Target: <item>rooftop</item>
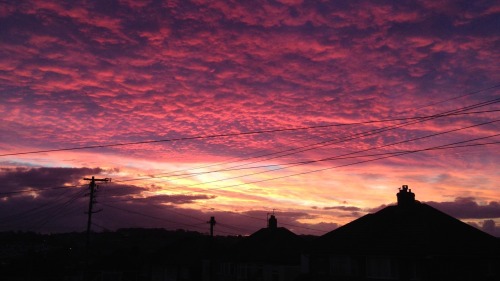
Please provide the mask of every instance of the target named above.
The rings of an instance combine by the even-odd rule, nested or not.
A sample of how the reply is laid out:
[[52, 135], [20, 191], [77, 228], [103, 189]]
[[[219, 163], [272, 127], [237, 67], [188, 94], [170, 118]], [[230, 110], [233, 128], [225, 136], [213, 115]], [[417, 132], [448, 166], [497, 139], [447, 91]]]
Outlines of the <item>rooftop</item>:
[[442, 212], [426, 204], [421, 203], [415, 200], [415, 195], [407, 186], [403, 186], [397, 195], [398, 205], [389, 206], [375, 213], [366, 215], [324, 235], [316, 241], [316, 250], [320, 250], [357, 253], [400, 253], [445, 254], [494, 254], [499, 244], [498, 239]]

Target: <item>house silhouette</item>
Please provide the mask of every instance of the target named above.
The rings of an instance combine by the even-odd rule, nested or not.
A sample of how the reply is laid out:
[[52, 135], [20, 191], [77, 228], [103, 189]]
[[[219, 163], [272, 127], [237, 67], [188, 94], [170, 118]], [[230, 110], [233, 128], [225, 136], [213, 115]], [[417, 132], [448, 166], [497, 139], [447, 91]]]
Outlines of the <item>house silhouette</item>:
[[268, 226], [255, 232], [238, 243], [234, 248], [231, 255], [220, 261], [218, 274], [216, 280], [223, 281], [237, 281], [241, 280], [264, 281], [269, 281], [296, 280], [300, 272], [300, 263], [301, 253], [304, 248], [304, 240], [299, 236], [284, 227], [278, 227], [276, 215], [272, 214], [268, 220]]
[[405, 184], [397, 194], [398, 204], [386, 207], [375, 213], [366, 215], [324, 235], [315, 240], [312, 246], [303, 255], [303, 268], [301, 280], [496, 280], [500, 280], [500, 254], [499, 239], [483, 232], [428, 205], [415, 200], [415, 195]]

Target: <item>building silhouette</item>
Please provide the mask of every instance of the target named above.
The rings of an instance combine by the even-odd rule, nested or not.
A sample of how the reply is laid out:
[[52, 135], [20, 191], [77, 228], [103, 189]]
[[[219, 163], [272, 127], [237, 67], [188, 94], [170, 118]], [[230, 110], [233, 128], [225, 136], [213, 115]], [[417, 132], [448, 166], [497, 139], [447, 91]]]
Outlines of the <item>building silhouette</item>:
[[303, 268], [301, 280], [496, 280], [500, 280], [500, 253], [499, 240], [428, 205], [415, 200], [415, 195], [405, 184], [397, 194], [397, 205], [387, 207], [375, 213], [366, 215], [324, 235], [315, 240], [313, 244], [303, 255]]
[[299, 236], [284, 227], [278, 227], [277, 217], [273, 213], [269, 218], [267, 227], [261, 229], [240, 241], [234, 248], [231, 254], [224, 259], [220, 261], [218, 274], [216, 280], [225, 281], [275, 281], [296, 280], [300, 272], [300, 255], [304, 247], [304, 240]]

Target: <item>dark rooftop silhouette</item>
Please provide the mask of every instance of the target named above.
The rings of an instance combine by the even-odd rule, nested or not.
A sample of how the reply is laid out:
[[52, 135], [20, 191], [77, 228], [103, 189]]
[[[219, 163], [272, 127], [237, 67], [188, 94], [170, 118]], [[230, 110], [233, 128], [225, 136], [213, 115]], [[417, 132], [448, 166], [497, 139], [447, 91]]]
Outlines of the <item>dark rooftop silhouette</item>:
[[491, 244], [497, 243], [498, 239], [442, 212], [428, 205], [415, 200], [415, 195], [405, 184], [397, 193], [398, 205], [389, 206], [375, 213], [366, 215], [320, 237], [317, 242], [322, 246], [327, 246], [329, 251], [333, 249], [344, 252], [396, 252], [400, 253], [409, 252], [414, 253], [418, 252], [435, 253], [458, 253], [466, 251], [470, 253], [482, 253], [489, 252]]
[[268, 263], [291, 264], [300, 264], [300, 252], [304, 243], [302, 238], [284, 227], [278, 227], [278, 222], [276, 217], [273, 213], [268, 220], [268, 227], [259, 230], [242, 240], [240, 244], [236, 246], [236, 260], [241, 261], [264, 262]]
[[[446, 280], [431, 278], [461, 277], [454, 280], [491, 280], [480, 277], [477, 272], [489, 266], [498, 264], [500, 251], [498, 239], [415, 199], [415, 195], [405, 184], [397, 194], [398, 204], [389, 206], [375, 213], [366, 215], [326, 234], [318, 238], [310, 249], [311, 257], [311, 273], [323, 276], [335, 275], [334, 265], [328, 265], [327, 260], [337, 260], [342, 264], [344, 272], [338, 274], [346, 276], [352, 275], [361, 278], [355, 280], [372, 280], [367, 277], [377, 275], [369, 271], [375, 268], [379, 269], [382, 262], [393, 270], [385, 276], [378, 276], [382, 280], [388, 279], [405, 280], [410, 277], [416, 280]], [[345, 264], [349, 264], [349, 270], [346, 269]]]

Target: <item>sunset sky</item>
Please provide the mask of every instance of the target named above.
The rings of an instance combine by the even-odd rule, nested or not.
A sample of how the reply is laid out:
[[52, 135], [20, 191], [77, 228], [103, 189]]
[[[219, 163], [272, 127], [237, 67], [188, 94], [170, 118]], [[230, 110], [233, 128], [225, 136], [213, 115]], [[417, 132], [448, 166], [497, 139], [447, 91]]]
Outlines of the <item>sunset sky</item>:
[[85, 231], [88, 185], [83, 177], [109, 178], [113, 181], [99, 186], [93, 230], [98, 231], [130, 227], [160, 227], [208, 232], [210, 216], [216, 216], [216, 235], [249, 234], [266, 226], [266, 215], [275, 211], [279, 224], [299, 234], [323, 234], [386, 205], [395, 204], [398, 188], [408, 184], [419, 200], [490, 233], [500, 237], [500, 27], [500, 3], [496, 1], [312, 1], [290, 0], [256, 1], [132, 1], [54, 1], [20, 0], [0, 4], [0, 231], [15, 230], [50, 232]]

